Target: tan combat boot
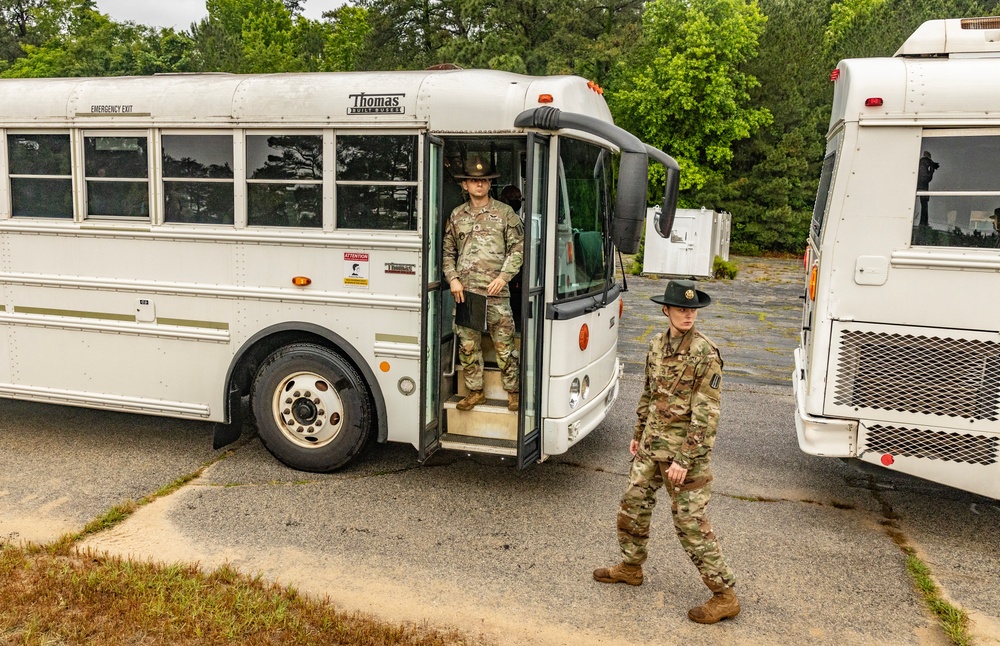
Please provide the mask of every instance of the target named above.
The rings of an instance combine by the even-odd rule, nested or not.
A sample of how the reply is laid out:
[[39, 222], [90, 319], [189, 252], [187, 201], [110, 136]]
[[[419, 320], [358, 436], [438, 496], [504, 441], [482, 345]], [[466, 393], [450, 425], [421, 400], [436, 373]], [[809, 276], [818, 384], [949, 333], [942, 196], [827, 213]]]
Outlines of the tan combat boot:
[[470, 410], [475, 406], [486, 401], [484, 391], [480, 389], [481, 390], [473, 390], [455, 406], [459, 411], [466, 411]]
[[635, 586], [641, 585], [643, 581], [642, 565], [631, 565], [623, 562], [608, 568], [602, 568], [596, 569], [593, 573], [594, 579], [600, 582], [607, 583], [624, 583]]
[[707, 579], [702, 579], [713, 593], [712, 597], [705, 603], [688, 611], [689, 620], [703, 624], [714, 624], [723, 619], [735, 617], [740, 613], [741, 609], [732, 587], [728, 587], [717, 584]]
[[508, 410], [513, 411], [517, 411], [519, 404], [519, 392], [508, 392]]

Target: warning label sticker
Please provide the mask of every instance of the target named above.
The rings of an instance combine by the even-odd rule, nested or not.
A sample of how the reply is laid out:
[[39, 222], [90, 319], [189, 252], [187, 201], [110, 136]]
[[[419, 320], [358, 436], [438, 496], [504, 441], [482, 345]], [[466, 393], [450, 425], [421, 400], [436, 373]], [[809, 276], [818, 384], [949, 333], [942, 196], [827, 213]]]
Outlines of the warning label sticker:
[[344, 284], [350, 286], [367, 288], [369, 285], [369, 272], [370, 266], [368, 253], [350, 252], [344, 252]]

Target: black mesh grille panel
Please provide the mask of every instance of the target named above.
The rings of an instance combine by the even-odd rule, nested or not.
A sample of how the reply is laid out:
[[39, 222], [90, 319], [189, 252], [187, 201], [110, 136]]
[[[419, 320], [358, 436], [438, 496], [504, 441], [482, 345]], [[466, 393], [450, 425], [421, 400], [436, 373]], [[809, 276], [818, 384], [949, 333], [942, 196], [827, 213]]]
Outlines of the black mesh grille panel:
[[897, 456], [913, 457], [985, 465], [994, 464], [997, 460], [998, 437], [962, 434], [914, 428], [875, 425], [868, 428], [865, 448], [881, 453], [887, 453]]
[[838, 363], [834, 389], [834, 404], [852, 407], [997, 421], [1000, 395], [1000, 344], [988, 341], [856, 331], [843, 331], [840, 336]]

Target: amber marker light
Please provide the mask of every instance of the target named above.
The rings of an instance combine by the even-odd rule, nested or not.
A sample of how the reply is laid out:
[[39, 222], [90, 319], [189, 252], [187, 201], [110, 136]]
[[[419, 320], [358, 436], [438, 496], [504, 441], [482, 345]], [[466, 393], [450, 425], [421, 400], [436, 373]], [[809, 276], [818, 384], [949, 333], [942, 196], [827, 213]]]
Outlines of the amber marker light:
[[553, 96], [550, 94], [540, 94], [538, 97], [538, 103], [545, 104], [549, 104], [553, 102]]
[[389, 372], [390, 368], [390, 364], [388, 362], [384, 361], [380, 363], [380, 370], [383, 372]]
[[581, 327], [579, 335], [579, 346], [581, 350], [586, 350], [589, 344], [589, 327], [585, 322]]
[[619, 305], [619, 318], [622, 318], [624, 310], [624, 300], [620, 298]]
[[307, 286], [311, 284], [311, 278], [303, 276], [294, 276], [292, 280], [293, 285], [301, 287]]
[[809, 292], [810, 300], [815, 301], [817, 287], [818, 277], [818, 264], [813, 265], [810, 275], [809, 284]]

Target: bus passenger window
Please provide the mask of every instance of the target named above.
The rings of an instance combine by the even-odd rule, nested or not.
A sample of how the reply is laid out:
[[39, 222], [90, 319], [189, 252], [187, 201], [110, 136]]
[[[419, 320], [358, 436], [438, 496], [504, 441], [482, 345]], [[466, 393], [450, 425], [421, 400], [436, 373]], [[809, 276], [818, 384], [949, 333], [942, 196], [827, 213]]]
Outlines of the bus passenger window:
[[926, 130], [922, 139], [919, 157], [916, 166], [916, 194], [913, 204], [912, 246], [923, 246], [1000, 248], [1000, 235], [995, 214], [1000, 207], [1000, 176], [995, 172], [1000, 163], [1000, 134], [957, 134], [953, 131]]
[[163, 134], [162, 139], [163, 204], [166, 222], [233, 225], [234, 221], [234, 200], [233, 139], [231, 135], [175, 135]]
[[248, 135], [246, 139], [248, 224], [252, 226], [300, 227], [322, 228], [322, 196], [323, 148], [321, 135], [272, 134], [268, 135]]
[[144, 136], [88, 136], [84, 138], [84, 164], [86, 179], [88, 217], [149, 217], [149, 198], [147, 140]]
[[343, 229], [417, 230], [416, 200], [417, 184], [417, 137], [413, 135], [337, 135], [337, 227]]
[[69, 134], [8, 134], [7, 141], [12, 217], [73, 218], [70, 139]]

